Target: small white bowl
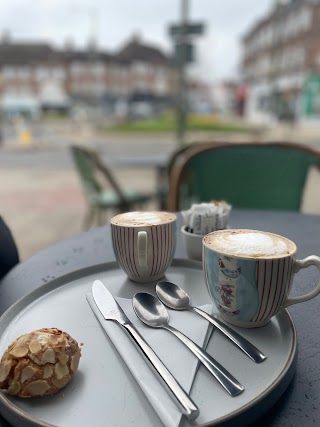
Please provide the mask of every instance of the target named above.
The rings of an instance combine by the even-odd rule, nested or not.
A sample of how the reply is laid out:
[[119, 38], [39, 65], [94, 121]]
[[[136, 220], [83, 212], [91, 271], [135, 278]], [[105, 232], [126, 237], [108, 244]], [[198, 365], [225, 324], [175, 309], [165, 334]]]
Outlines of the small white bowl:
[[192, 233], [189, 232], [185, 230], [185, 226], [182, 226], [181, 230], [184, 243], [187, 254], [189, 258], [194, 260], [201, 261], [202, 259], [202, 240], [204, 236]]

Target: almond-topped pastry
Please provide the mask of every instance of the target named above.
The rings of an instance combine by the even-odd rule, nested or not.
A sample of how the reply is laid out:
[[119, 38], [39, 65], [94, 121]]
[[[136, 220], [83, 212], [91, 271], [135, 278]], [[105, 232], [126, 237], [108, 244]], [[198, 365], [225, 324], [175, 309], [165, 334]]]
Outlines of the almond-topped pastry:
[[81, 355], [81, 351], [77, 342], [67, 333], [55, 328], [44, 328], [24, 334], [11, 343], [3, 355], [0, 365], [0, 388], [7, 390], [9, 394], [26, 398], [34, 396], [38, 396], [49, 395], [55, 393], [65, 386], [66, 386], [77, 369]]

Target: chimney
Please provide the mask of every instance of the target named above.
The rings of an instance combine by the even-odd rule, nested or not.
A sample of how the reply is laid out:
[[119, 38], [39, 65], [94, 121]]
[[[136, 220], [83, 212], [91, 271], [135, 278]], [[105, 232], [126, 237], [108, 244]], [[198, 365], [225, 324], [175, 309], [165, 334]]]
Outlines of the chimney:
[[142, 36], [140, 32], [139, 31], [135, 31], [132, 36], [132, 43], [137, 44], [141, 44], [142, 40]]
[[66, 52], [73, 52], [75, 48], [75, 46], [74, 39], [72, 37], [68, 37], [65, 41], [64, 43], [64, 47]]

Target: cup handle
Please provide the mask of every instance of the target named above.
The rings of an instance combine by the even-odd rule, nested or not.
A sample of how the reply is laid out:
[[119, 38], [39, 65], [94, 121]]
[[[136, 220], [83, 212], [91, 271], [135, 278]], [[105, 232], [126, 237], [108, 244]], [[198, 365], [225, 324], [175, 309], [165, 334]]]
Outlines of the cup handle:
[[139, 231], [138, 234], [138, 258], [139, 266], [143, 268], [147, 268], [148, 267], [147, 260], [147, 245], [148, 239], [147, 232], [145, 231]]
[[[294, 266], [294, 273], [296, 273], [301, 270], [301, 269], [306, 268], [312, 265], [316, 266], [320, 273], [320, 257], [313, 255], [301, 260], [296, 260]], [[318, 284], [314, 290], [309, 293], [306, 294], [298, 297], [288, 298], [285, 301], [283, 305], [283, 309], [291, 305], [309, 300], [313, 298], [319, 294], [320, 292], [320, 282], [319, 280]]]

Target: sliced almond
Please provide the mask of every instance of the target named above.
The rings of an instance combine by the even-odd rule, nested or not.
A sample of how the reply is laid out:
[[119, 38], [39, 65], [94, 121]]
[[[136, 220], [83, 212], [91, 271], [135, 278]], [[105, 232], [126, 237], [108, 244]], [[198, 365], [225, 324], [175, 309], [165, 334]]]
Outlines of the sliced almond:
[[49, 339], [47, 335], [43, 333], [39, 333], [41, 334], [38, 334], [36, 338], [42, 345], [46, 345], [49, 341]]
[[58, 334], [61, 332], [56, 328], [43, 328], [40, 330], [49, 334]]
[[34, 396], [41, 396], [45, 394], [50, 388], [49, 384], [44, 380], [38, 380], [30, 383], [26, 386], [24, 390], [27, 395]]
[[30, 351], [34, 354], [36, 354], [40, 352], [42, 347], [41, 348], [41, 343], [37, 340], [32, 340], [29, 345], [29, 347]]
[[47, 363], [51, 363], [54, 364], [56, 362], [54, 350], [52, 348], [48, 348], [43, 354], [41, 360], [41, 364], [43, 365]]
[[62, 388], [70, 381], [71, 377], [70, 375], [67, 375], [61, 379], [58, 379], [54, 377], [52, 378], [52, 382], [56, 387], [60, 389]]
[[74, 356], [72, 357], [70, 365], [71, 370], [75, 373], [78, 368], [79, 362], [81, 356], [81, 352], [79, 348], [78, 348]]
[[11, 343], [8, 347], [7, 350], [10, 351], [15, 345], [17, 341], [17, 339]]
[[55, 372], [55, 377], [59, 380], [63, 378], [64, 377], [69, 374], [69, 369], [67, 365], [62, 365], [61, 363], [57, 363], [54, 370]]
[[65, 345], [66, 341], [65, 336], [63, 333], [61, 335], [57, 335], [58, 340], [60, 343], [64, 343]]
[[38, 370], [31, 366], [27, 366], [22, 370], [21, 377], [21, 383], [23, 383], [28, 380], [32, 378], [37, 372], [37, 371]]
[[44, 368], [43, 373], [43, 378], [45, 379], [50, 378], [53, 374], [53, 369], [50, 365], [46, 365]]
[[25, 334], [21, 336], [13, 343], [15, 345], [12, 345], [18, 347], [23, 345], [28, 339], [29, 338], [29, 334]]
[[8, 393], [11, 395], [15, 395], [19, 392], [21, 388], [21, 384], [18, 382], [13, 381], [8, 388]]
[[13, 379], [15, 381], [20, 381], [19, 379], [24, 368], [28, 366], [29, 362], [30, 361], [26, 358], [21, 358], [23, 359], [19, 359], [19, 361], [14, 368], [14, 372]]
[[0, 364], [0, 383], [5, 381], [7, 378], [10, 372], [12, 365], [12, 364], [11, 360], [6, 360]]
[[61, 364], [64, 365], [68, 362], [69, 358], [69, 357], [66, 353], [62, 352], [61, 351], [58, 355], [58, 359]]
[[55, 346], [56, 345], [57, 345], [59, 341], [58, 342], [58, 338], [57, 335], [53, 335], [53, 334], [49, 336], [49, 340], [51, 344]]
[[42, 364], [40, 359], [36, 356], [31, 353], [29, 354], [29, 358], [37, 364], [40, 365]]
[[67, 344], [65, 341], [61, 341], [61, 343], [59, 340], [59, 347], [58, 345], [59, 351], [65, 352]]
[[15, 356], [13, 357], [20, 358], [25, 357], [28, 353], [28, 348], [25, 346], [15, 346], [14, 348], [10, 350], [10, 355]]

